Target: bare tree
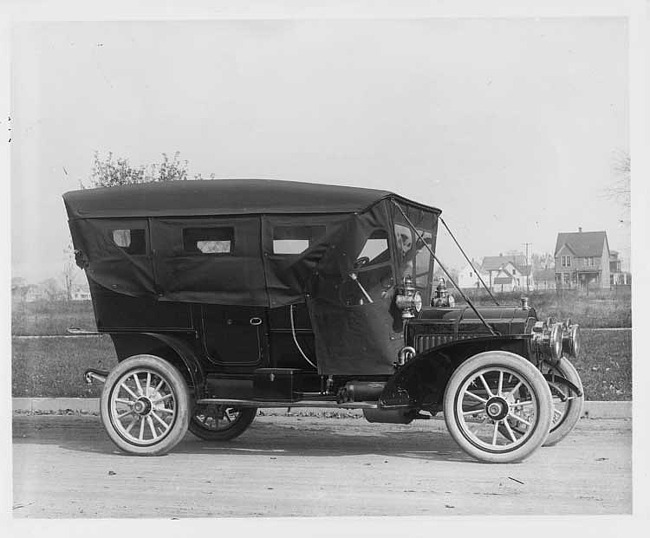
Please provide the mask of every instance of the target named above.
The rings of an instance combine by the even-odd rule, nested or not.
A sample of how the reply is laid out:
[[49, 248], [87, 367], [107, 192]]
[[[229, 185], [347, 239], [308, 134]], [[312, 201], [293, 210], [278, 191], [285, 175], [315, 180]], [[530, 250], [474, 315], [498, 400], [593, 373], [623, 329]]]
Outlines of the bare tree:
[[75, 263], [74, 256], [74, 250], [72, 245], [70, 242], [64, 250], [67, 259], [64, 265], [63, 274], [63, 278], [66, 300], [71, 301], [73, 297], [74, 286], [75, 286], [78, 275], [78, 268]]
[[631, 206], [631, 159], [629, 153], [625, 152], [618, 152], [614, 159], [613, 168], [615, 180], [607, 191], [607, 196], [621, 205], [627, 213]]
[[54, 278], [49, 278], [42, 282], [39, 286], [43, 291], [49, 301], [54, 301], [62, 299], [64, 297], [65, 291], [61, 287], [58, 281]]
[[27, 296], [30, 291], [34, 286], [28, 283], [26, 279], [21, 277], [13, 277], [11, 280], [11, 284], [12, 298], [19, 300], [20, 304], [24, 304], [26, 300]]

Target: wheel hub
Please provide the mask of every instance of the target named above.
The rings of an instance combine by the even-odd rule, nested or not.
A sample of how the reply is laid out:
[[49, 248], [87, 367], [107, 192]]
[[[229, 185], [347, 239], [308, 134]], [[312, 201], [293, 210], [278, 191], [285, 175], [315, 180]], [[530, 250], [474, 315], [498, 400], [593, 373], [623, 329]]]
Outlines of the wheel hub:
[[486, 403], [486, 412], [489, 418], [496, 421], [505, 419], [509, 412], [509, 406], [507, 402], [504, 398], [498, 397], [491, 397]]
[[151, 411], [152, 407], [152, 403], [149, 399], [145, 397], [140, 397], [133, 405], [133, 411], [142, 416], [148, 415]]

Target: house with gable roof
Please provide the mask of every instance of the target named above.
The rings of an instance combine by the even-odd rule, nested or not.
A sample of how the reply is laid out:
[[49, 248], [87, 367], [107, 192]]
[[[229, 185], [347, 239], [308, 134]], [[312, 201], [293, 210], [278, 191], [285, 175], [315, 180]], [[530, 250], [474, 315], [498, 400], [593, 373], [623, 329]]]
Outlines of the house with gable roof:
[[619, 252], [612, 250], [610, 252], [610, 261], [609, 265], [610, 269], [610, 283], [612, 286], [631, 285], [631, 273], [622, 270], [622, 261], [619, 257]]
[[610, 288], [610, 252], [606, 231], [584, 232], [579, 228], [578, 232], [558, 233], [555, 251], [555, 267], [556, 285], [558, 289], [565, 289]]
[[526, 261], [526, 257], [522, 254], [506, 255], [501, 254], [498, 256], [488, 256], [484, 258], [481, 268], [482, 272], [487, 275], [486, 283], [492, 291], [507, 292], [530, 289], [534, 287], [532, 268]]
[[459, 271], [458, 278], [458, 283], [461, 288], [466, 289], [477, 289], [482, 287], [481, 282], [481, 278], [487, 285], [488, 275], [482, 269], [480, 263], [472, 259], [472, 263], [465, 266]]

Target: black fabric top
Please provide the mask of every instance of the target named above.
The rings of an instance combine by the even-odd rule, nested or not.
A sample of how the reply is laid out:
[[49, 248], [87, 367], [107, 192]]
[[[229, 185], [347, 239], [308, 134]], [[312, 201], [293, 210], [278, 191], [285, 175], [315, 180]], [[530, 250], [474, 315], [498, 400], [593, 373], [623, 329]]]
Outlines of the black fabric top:
[[181, 181], [143, 184], [73, 191], [66, 193], [64, 199], [69, 219], [112, 217], [179, 216], [232, 215], [251, 214], [324, 214], [361, 212], [384, 198], [395, 198], [426, 209], [436, 209], [407, 200], [388, 191], [362, 188], [275, 180], [245, 179], [223, 179], [225, 180]]
[[422, 261], [417, 254], [423, 247], [412, 233], [396, 235], [396, 225], [406, 228], [402, 211], [416, 228], [427, 232], [434, 250], [439, 210], [409, 201], [387, 191], [264, 180], [213, 180], [148, 184], [71, 192], [64, 195], [77, 262], [84, 268], [89, 279], [96, 313], [116, 308], [116, 294], [142, 300], [144, 305], [162, 302], [272, 309], [307, 302], [314, 331], [319, 373], [353, 375], [393, 373], [395, 357], [403, 343], [401, 314], [394, 306], [394, 293], [407, 271], [414, 277], [416, 286], [427, 287], [433, 267], [429, 260], [426, 282], [421, 282]]

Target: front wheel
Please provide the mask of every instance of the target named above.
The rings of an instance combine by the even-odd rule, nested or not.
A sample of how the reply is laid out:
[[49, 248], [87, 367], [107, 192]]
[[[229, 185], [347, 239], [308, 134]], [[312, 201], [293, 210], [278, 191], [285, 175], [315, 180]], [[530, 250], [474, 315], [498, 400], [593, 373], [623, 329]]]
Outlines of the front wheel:
[[[558, 443], [572, 431], [581, 417], [584, 400], [583, 387], [578, 373], [571, 363], [563, 356], [555, 366], [544, 364], [541, 370], [545, 377], [551, 391], [553, 410], [550, 432], [543, 446], [552, 446]], [[519, 425], [515, 422], [511, 422], [511, 426], [516, 432]]]
[[167, 361], [152, 355], [136, 355], [121, 362], [108, 375], [100, 400], [100, 412], [102, 421], [111, 440], [122, 450], [131, 454], [148, 456], [161, 455], [170, 451], [184, 436], [188, 428], [189, 416], [189, 392], [187, 384], [180, 372]]
[[228, 441], [240, 435], [248, 428], [255, 418], [257, 413], [257, 408], [246, 408], [230, 407], [223, 405], [208, 405], [197, 405], [190, 420], [189, 429], [192, 433], [203, 440], [212, 441]]
[[552, 405], [549, 387], [542, 374], [530, 363], [521, 356], [506, 351], [491, 351], [476, 355], [467, 360], [453, 372], [446, 389], [443, 404], [445, 421], [451, 435], [464, 451], [478, 460], [493, 463], [509, 463], [523, 460], [544, 443], [548, 435], [552, 417]]

